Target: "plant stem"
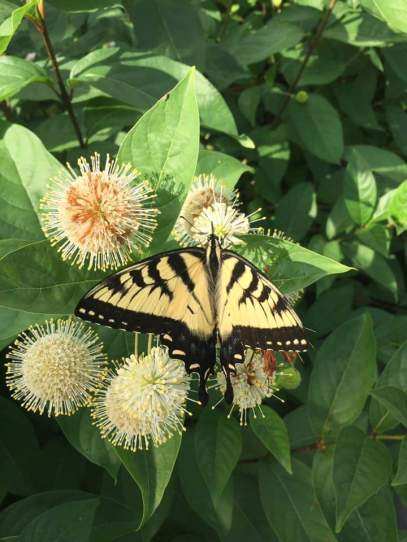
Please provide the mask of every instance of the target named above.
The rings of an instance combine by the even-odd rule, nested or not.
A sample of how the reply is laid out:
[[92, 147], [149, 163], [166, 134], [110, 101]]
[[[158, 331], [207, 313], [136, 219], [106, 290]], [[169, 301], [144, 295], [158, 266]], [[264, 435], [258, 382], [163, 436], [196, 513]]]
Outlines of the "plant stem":
[[406, 439], [407, 435], [374, 435], [374, 438], [377, 440], [387, 440], [402, 441]]
[[271, 128], [279, 124], [282, 116], [288, 106], [292, 96], [295, 92], [312, 55], [320, 41], [328, 23], [331, 15], [338, 0], [330, 0], [326, 10], [322, 16], [314, 37], [310, 41], [307, 52], [295, 78], [290, 87], [279, 110], [271, 124]]
[[388, 415], [389, 413], [389, 411], [387, 411], [381, 418], [373, 429], [372, 434], [376, 436], [377, 436], [377, 433], [378, 429], [382, 424]]
[[44, 42], [44, 45], [54, 70], [59, 89], [58, 95], [64, 108], [68, 114], [77, 137], [80, 147], [83, 148], [86, 146], [83, 138], [78, 120], [75, 114], [70, 96], [65, 86], [56, 56], [48, 31], [43, 10], [43, 3], [42, 5], [42, 10], [39, 14], [39, 23], [35, 26], [41, 34]]

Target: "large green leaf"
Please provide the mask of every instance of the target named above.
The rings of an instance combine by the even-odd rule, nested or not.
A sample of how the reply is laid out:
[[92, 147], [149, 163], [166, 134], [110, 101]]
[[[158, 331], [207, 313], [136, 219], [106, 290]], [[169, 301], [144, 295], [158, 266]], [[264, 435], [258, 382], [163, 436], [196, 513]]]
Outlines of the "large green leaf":
[[[168, 94], [148, 111], [141, 118], [125, 137], [119, 149], [118, 158], [119, 162], [129, 162], [136, 167], [145, 175], [156, 175], [155, 186], [159, 193], [159, 204], [161, 212], [158, 231], [155, 240], [156, 245], [160, 245], [168, 236], [178, 215], [183, 199], [190, 185], [197, 163], [199, 143], [199, 118], [195, 92], [195, 73], [192, 69], [183, 80]], [[165, 181], [169, 178], [175, 184], [169, 185]]]
[[289, 122], [297, 134], [304, 148], [322, 160], [332, 163], [338, 163], [342, 157], [344, 146], [341, 120], [336, 110], [325, 97], [316, 94], [310, 95], [305, 103], [299, 103], [295, 100], [291, 100], [288, 110], [288, 116]]
[[274, 410], [265, 405], [262, 408], [262, 416], [251, 417], [250, 426], [254, 433], [266, 448], [285, 469], [290, 473], [292, 472], [291, 463], [290, 446], [287, 428], [284, 422]]
[[5, 13], [6, 17], [0, 22], [0, 54], [3, 54], [6, 50], [13, 36], [26, 15], [34, 13], [39, 0], [31, 0], [20, 6], [9, 3], [6, 6], [7, 12]]
[[36, 466], [39, 459], [39, 445], [32, 426], [29, 420], [17, 403], [0, 397], [0, 476], [1, 484], [5, 486], [10, 492], [16, 495], [27, 495], [34, 492], [37, 484], [35, 479], [36, 473]]
[[407, 484], [407, 439], [401, 442], [399, 451], [397, 471], [392, 481], [392, 485], [395, 486], [403, 485]]
[[407, 34], [407, 6], [404, 0], [361, 0], [362, 6], [371, 11], [375, 15], [379, 17], [384, 21], [395, 31]]
[[377, 199], [377, 191], [376, 182], [373, 174], [369, 169], [367, 163], [361, 158], [356, 155], [352, 156], [346, 169], [344, 188], [344, 201], [349, 214], [356, 224], [361, 225], [366, 224], [371, 217], [374, 211]]
[[262, 271], [269, 275], [271, 279], [283, 292], [288, 293], [304, 288], [326, 276], [343, 273], [352, 269], [336, 261], [309, 250], [295, 243], [281, 239], [262, 235], [251, 235], [245, 237], [246, 245], [238, 249], [241, 253], [256, 265]]
[[283, 50], [294, 46], [302, 39], [304, 32], [299, 26], [286, 22], [279, 21], [273, 17], [270, 21], [261, 28], [257, 30], [251, 29], [248, 25], [239, 29], [239, 31], [232, 34], [231, 32], [225, 44], [229, 52], [236, 56], [241, 64], [246, 65], [258, 62], [270, 56]]
[[355, 427], [348, 427], [343, 429], [339, 435], [335, 449], [333, 478], [335, 487], [337, 508], [337, 516], [336, 530], [340, 532], [351, 513], [379, 491], [389, 480], [392, 467], [391, 457], [386, 447], [380, 442], [376, 441]]
[[343, 324], [329, 336], [318, 350], [310, 380], [308, 398], [308, 403], [311, 410], [311, 418], [315, 430], [325, 433], [336, 431], [342, 426], [352, 423], [361, 413], [367, 398], [376, 378], [376, 344], [371, 317], [367, 315], [362, 315]]
[[74, 448], [92, 462], [102, 467], [115, 479], [116, 479], [120, 465], [119, 461], [112, 446], [107, 441], [103, 440], [98, 429], [92, 423], [89, 410], [82, 407], [74, 416], [59, 417], [57, 420], [65, 436]]
[[212, 174], [225, 186], [229, 189], [233, 189], [240, 177], [243, 173], [253, 171], [250, 167], [233, 157], [220, 152], [200, 149], [195, 175], [204, 174]]
[[391, 293], [394, 299], [398, 300], [398, 286], [396, 277], [390, 265], [382, 255], [371, 248], [359, 243], [354, 242], [350, 243], [348, 242], [342, 244], [343, 251], [355, 267], [361, 270], [373, 280], [382, 286]]
[[183, 439], [182, 444], [179, 461], [177, 463], [177, 467], [180, 479], [182, 491], [189, 505], [198, 516], [213, 529], [218, 533], [228, 533], [231, 527], [233, 512], [233, 479], [230, 480], [223, 493], [213, 502], [210, 492], [198, 465], [196, 452], [195, 433], [194, 429], [190, 428]]
[[407, 396], [404, 391], [392, 386], [375, 387], [371, 392], [371, 394], [384, 408], [388, 410], [395, 419], [405, 427], [407, 427]]
[[19, 536], [37, 517], [50, 511], [54, 508], [65, 504], [83, 500], [86, 502], [93, 501], [93, 495], [84, 492], [76, 491], [65, 490], [61, 491], [49, 491], [36, 494], [13, 503], [1, 511], [0, 516], [0, 537], [13, 536]]
[[316, 195], [311, 183], [304, 183], [297, 184], [287, 192], [278, 204], [275, 221], [275, 226], [282, 231], [296, 240], [300, 240], [306, 235], [314, 220], [317, 214]]
[[275, 462], [263, 459], [260, 464], [259, 475], [260, 494], [263, 508], [270, 525], [276, 534], [280, 542], [292, 542], [296, 540], [303, 542], [335, 542], [336, 538], [329, 527], [317, 500], [313, 488], [310, 469], [298, 460], [293, 460], [293, 474], [289, 475], [284, 469]]
[[200, 414], [195, 433], [195, 447], [196, 461], [201, 474], [207, 486], [210, 495], [214, 503], [222, 494], [237, 463], [240, 456], [242, 444], [241, 441], [241, 431], [238, 424], [234, 418], [227, 418], [224, 412], [219, 409], [213, 411], [208, 408]]
[[171, 478], [180, 447], [181, 441], [181, 436], [176, 434], [165, 443], [158, 447], [154, 447], [149, 450], [139, 450], [135, 452], [128, 451], [120, 448], [116, 448], [116, 453], [127, 470], [138, 486], [142, 495], [143, 505], [143, 511], [139, 526], [140, 529], [151, 517], [159, 505], [163, 497], [166, 488]]
[[72, 502], [66, 502], [40, 514], [29, 524], [23, 529], [19, 537], [20, 542], [62, 542], [88, 542], [90, 536], [96, 509], [99, 503], [99, 498], [91, 498], [93, 499], [79, 500]]
[[[71, 70], [70, 77], [70, 84], [75, 87], [79, 83], [89, 84], [98, 89], [104, 94], [112, 97], [133, 107], [143, 113], [174, 86], [177, 82], [186, 76], [190, 68], [184, 64], [160, 55], [128, 52], [124, 52], [116, 48], [104, 48], [93, 51], [75, 63]], [[212, 83], [198, 71], [196, 71], [196, 95], [202, 124], [209, 128], [236, 136], [237, 130], [233, 116], [223, 97]]]
[[4, 100], [13, 96], [19, 92], [28, 85], [35, 82], [47, 82], [48, 78], [46, 74], [38, 65], [14, 56], [0, 56], [0, 100]]

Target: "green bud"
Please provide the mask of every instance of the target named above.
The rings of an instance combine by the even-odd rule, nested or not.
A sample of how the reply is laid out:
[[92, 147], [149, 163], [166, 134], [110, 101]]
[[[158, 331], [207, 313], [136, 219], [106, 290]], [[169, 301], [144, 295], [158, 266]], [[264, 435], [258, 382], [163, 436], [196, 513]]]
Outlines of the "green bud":
[[309, 94], [306, 91], [302, 90], [300, 91], [298, 91], [295, 97], [295, 99], [297, 102], [302, 104], [307, 102], [309, 98]]
[[284, 367], [284, 368], [276, 372], [276, 376], [275, 383], [278, 388], [291, 389], [296, 389], [300, 385], [301, 381], [301, 375], [299, 371], [294, 367]]

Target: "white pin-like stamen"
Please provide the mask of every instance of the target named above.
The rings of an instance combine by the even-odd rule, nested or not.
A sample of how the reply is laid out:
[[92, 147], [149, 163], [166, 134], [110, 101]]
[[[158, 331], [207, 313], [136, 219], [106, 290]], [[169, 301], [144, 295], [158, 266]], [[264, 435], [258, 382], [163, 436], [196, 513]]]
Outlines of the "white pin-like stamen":
[[149, 445], [158, 446], [166, 441], [175, 433], [182, 433], [184, 429], [184, 415], [189, 413], [186, 407], [187, 400], [200, 404], [200, 402], [187, 397], [190, 386], [190, 379], [185, 370], [183, 362], [170, 358], [166, 347], [152, 347], [148, 355], [142, 356], [131, 355], [122, 365], [116, 365], [115, 370], [110, 373], [105, 384], [97, 396], [93, 406], [92, 415], [103, 436], [115, 445], [135, 451], [139, 449], [147, 449]]
[[91, 158], [91, 165], [83, 158], [78, 159], [79, 173], [75, 172], [68, 163], [69, 174], [66, 170], [55, 178], [41, 204], [41, 215], [43, 230], [52, 243], [56, 245], [63, 258], [80, 267], [86, 266], [90, 269], [116, 268], [125, 264], [129, 261], [131, 254], [148, 245], [156, 225], [157, 210], [150, 205], [155, 195], [147, 181], [138, 181], [139, 172], [129, 165], [120, 165], [107, 156], [104, 169], [100, 164], [100, 156], [96, 153]]
[[89, 404], [103, 376], [107, 356], [102, 352], [103, 346], [97, 334], [84, 323], [69, 319], [68, 320], [48, 321], [41, 325], [36, 325], [19, 335], [7, 355], [7, 369], [6, 382], [14, 398], [22, 403], [23, 407], [30, 411], [52, 415], [70, 415], [77, 411], [79, 407]]

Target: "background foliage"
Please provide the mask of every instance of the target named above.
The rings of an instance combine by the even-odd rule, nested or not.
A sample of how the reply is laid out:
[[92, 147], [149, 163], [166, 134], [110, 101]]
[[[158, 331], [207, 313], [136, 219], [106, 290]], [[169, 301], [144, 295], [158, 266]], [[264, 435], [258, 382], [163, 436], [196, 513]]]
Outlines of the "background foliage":
[[[260, 236], [249, 239], [245, 253], [287, 293], [307, 288], [297, 308], [312, 333], [314, 348], [304, 358], [301, 387], [284, 394], [285, 404], [271, 399], [264, 415], [243, 428], [221, 408], [196, 410], [185, 434], [150, 452], [132, 453], [116, 450], [102, 441], [84, 409], [71, 418], [48, 419], [25, 413], [9, 396], [2, 376], [0, 387], [0, 542], [102, 542], [240, 540], [292, 542], [393, 542], [407, 540], [407, 525], [403, 510], [407, 502], [407, 301], [405, 283], [407, 208], [407, 117], [406, 113], [407, 11], [406, 0], [122, 0], [50, 0], [46, 3], [0, 0], [0, 49], [8, 54], [0, 57], [0, 344], [3, 349], [27, 326], [53, 316], [70, 314], [79, 298], [103, 274], [79, 271], [63, 263], [44, 237], [38, 221], [39, 202], [49, 179], [67, 162], [97, 150], [131, 162], [144, 173], [174, 180], [159, 191], [161, 218], [151, 251], [163, 249], [194, 173], [212, 173], [238, 188], [247, 211], [263, 207], [266, 227], [280, 228], [302, 245]], [[100, 329], [112, 358], [126, 354], [131, 346], [125, 333]]]

